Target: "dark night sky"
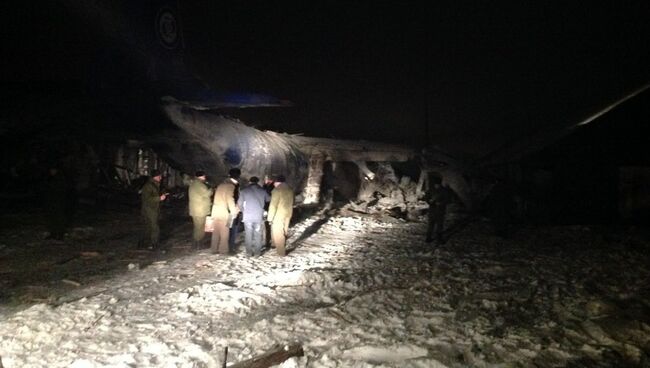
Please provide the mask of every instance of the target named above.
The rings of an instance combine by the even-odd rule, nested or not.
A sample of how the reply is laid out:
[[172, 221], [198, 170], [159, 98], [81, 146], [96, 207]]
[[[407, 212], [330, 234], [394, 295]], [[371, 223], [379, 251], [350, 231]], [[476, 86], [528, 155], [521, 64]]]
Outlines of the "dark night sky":
[[[418, 145], [424, 144], [424, 126], [428, 115], [433, 143], [458, 153], [482, 154], [503, 142], [551, 126], [567, 126], [627, 92], [650, 81], [650, 4], [646, 1], [627, 2], [607, 1], [594, 5], [581, 2], [458, 2], [416, 6], [401, 2], [350, 2], [343, 6], [337, 2], [290, 2], [203, 1], [180, 3], [186, 43], [186, 62], [192, 71], [217, 89], [265, 93], [294, 101], [294, 108], [244, 112], [241, 117], [255, 124], [314, 135], [387, 140]], [[6, 65], [1, 74], [2, 81], [85, 80], [91, 76], [107, 42], [101, 32], [74, 16], [57, 2], [26, 5], [17, 1], [3, 4]]]

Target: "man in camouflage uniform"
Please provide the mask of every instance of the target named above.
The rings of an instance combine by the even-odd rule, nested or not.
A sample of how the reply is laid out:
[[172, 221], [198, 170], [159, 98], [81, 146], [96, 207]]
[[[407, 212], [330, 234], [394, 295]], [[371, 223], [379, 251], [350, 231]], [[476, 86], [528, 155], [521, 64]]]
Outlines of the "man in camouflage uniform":
[[202, 171], [197, 171], [194, 179], [189, 186], [188, 192], [189, 202], [189, 214], [192, 218], [193, 224], [193, 242], [192, 247], [194, 250], [198, 250], [202, 248], [201, 243], [205, 236], [205, 227], [206, 217], [210, 214], [213, 190], [206, 185], [206, 174]]
[[140, 243], [141, 246], [151, 250], [159, 249], [159, 239], [160, 233], [159, 224], [160, 202], [165, 200], [166, 194], [160, 194], [160, 185], [162, 178], [162, 173], [155, 169], [148, 180], [141, 189], [141, 214], [144, 226], [143, 238]]

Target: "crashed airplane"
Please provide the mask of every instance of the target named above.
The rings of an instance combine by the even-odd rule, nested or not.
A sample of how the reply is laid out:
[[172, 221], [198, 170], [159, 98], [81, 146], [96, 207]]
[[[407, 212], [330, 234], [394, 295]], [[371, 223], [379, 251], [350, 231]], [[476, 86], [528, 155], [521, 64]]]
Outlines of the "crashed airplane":
[[[245, 177], [284, 174], [304, 204], [317, 203], [321, 196], [321, 187], [328, 167], [339, 164], [356, 167], [359, 173], [352, 180], [381, 182], [382, 178], [370, 168], [375, 163], [404, 162], [417, 159], [416, 151], [412, 148], [391, 144], [309, 137], [257, 130], [236, 119], [225, 116], [222, 109], [231, 108], [287, 107], [292, 105], [289, 101], [257, 93], [217, 91], [191, 72], [185, 62], [185, 44], [180, 5], [177, 1], [160, 0], [143, 3], [65, 0], [64, 4], [81, 19], [85, 19], [96, 31], [110, 39], [112, 47], [117, 47], [131, 62], [132, 73], [146, 76], [147, 83], [144, 87], [153, 97], [154, 104], [159, 104], [164, 116], [181, 131], [164, 138], [167, 143], [167, 153], [164, 147], [159, 152], [175, 169], [189, 174], [201, 168], [215, 179], [224, 177], [230, 168], [239, 167]], [[150, 136], [146, 141], [156, 152], [156, 141], [161, 136]], [[389, 178], [395, 186], [400, 178]], [[123, 104], [135, 104], [129, 100], [117, 102]], [[113, 95], [120, 95], [118, 87]], [[140, 174], [149, 174], [146, 169]], [[112, 67], [107, 66], [109, 74]]]
[[286, 175], [288, 182], [297, 192], [301, 192], [304, 204], [318, 203], [322, 186], [325, 162], [351, 162], [357, 165], [360, 177], [371, 180], [376, 178], [376, 174], [368, 168], [367, 162], [404, 162], [416, 158], [416, 152], [410, 148], [392, 144], [307, 137], [259, 130], [248, 126], [239, 121], [225, 117], [214, 111], [192, 108], [169, 97], [164, 99], [163, 110], [172, 123], [179, 127], [211, 155], [212, 166], [203, 168], [212, 176], [223, 177], [230, 167], [239, 167], [244, 177], [280, 174]]

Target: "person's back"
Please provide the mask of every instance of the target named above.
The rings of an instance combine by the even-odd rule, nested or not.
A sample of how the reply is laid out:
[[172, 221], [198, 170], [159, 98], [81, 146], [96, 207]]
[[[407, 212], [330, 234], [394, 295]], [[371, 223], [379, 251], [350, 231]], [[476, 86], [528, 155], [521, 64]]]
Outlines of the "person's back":
[[263, 220], [263, 216], [265, 203], [270, 201], [270, 197], [264, 189], [255, 183], [249, 185], [245, 188], [241, 190], [238, 202], [243, 215], [243, 222], [257, 222], [261, 223]]
[[239, 169], [234, 168], [229, 171], [229, 178], [217, 187], [215, 192], [213, 205], [211, 213], [214, 226], [211, 243], [211, 249], [213, 253], [222, 253], [220, 254], [234, 253], [234, 249], [237, 225], [235, 221], [239, 213], [239, 209], [236, 205], [238, 194], [238, 181], [241, 173]]
[[265, 203], [270, 200], [269, 194], [261, 187], [257, 184], [259, 180], [257, 177], [250, 177], [250, 185], [241, 190], [238, 201], [238, 205], [243, 215], [243, 220], [245, 231], [245, 244], [248, 256], [258, 256], [261, 254], [263, 242], [263, 219]]
[[207, 186], [204, 180], [194, 179], [188, 188], [189, 206], [189, 216], [205, 216], [210, 215], [212, 190]]
[[293, 209], [294, 195], [292, 188], [287, 184], [283, 182], [274, 189], [271, 196], [271, 202], [269, 209], [268, 218], [270, 222], [280, 219], [291, 218]]
[[236, 212], [235, 207], [235, 194], [236, 186], [229, 178], [216, 188], [214, 198], [214, 203], [212, 209], [212, 215], [213, 219], [227, 220], [229, 213]]
[[205, 229], [206, 217], [211, 213], [211, 202], [212, 190], [206, 183], [206, 173], [200, 170], [195, 173], [195, 178], [191, 183], [188, 189], [189, 205], [189, 214], [192, 218], [193, 226], [193, 249], [197, 250], [202, 247], [201, 242], [205, 236]]
[[286, 255], [285, 246], [288, 229], [293, 210], [294, 196], [293, 190], [285, 181], [284, 176], [279, 175], [275, 181], [275, 189], [272, 191], [268, 214], [268, 220], [271, 225], [272, 240], [277, 250], [278, 255], [282, 256]]

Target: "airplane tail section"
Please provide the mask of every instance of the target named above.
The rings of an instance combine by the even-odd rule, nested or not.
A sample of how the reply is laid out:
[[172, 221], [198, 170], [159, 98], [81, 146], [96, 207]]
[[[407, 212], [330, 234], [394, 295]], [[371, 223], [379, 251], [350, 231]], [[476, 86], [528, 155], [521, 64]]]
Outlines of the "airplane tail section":
[[[289, 106], [287, 102], [271, 96], [253, 93], [236, 93], [214, 90], [188, 68], [185, 62], [186, 52], [182, 21], [182, 11], [177, 0], [112, 1], [92, 0], [63, 0], [69, 9], [83, 19], [98, 32], [109, 40], [112, 49], [118, 48], [128, 61], [131, 72], [124, 75], [135, 75], [149, 85], [148, 90], [159, 97], [172, 96], [180, 102], [198, 109], [206, 109], [281, 106]], [[134, 84], [131, 79], [116, 83], [112, 79], [110, 75], [115, 69], [115, 60], [109, 60], [115, 53], [99, 56], [97, 75], [92, 77], [98, 80], [99, 89], [106, 85], [117, 86], [116, 90]], [[103, 74], [108, 75], [105, 80], [101, 78]]]

